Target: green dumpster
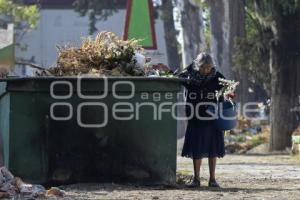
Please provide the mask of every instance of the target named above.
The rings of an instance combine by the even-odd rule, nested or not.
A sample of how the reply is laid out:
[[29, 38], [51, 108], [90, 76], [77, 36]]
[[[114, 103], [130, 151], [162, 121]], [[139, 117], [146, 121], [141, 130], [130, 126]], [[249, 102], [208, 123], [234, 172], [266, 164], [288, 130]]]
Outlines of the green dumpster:
[[180, 80], [176, 78], [150, 77], [81, 78], [69, 77], [41, 77], [39, 78], [17, 78], [2, 80], [0, 84], [0, 130], [3, 140], [4, 163], [13, 174], [33, 183], [44, 183], [57, 182], [61, 183], [123, 181], [132, 182], [138, 182], [150, 184], [171, 184], [175, 182], [176, 176], [176, 149], [177, 127], [176, 112], [178, 92], [180, 91]]

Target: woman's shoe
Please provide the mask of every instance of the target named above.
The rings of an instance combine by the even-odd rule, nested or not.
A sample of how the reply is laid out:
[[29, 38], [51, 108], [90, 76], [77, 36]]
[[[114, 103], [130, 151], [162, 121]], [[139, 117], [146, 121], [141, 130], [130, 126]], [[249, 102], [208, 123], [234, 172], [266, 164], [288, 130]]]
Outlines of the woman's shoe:
[[215, 181], [217, 180], [209, 180], [208, 187], [220, 188], [220, 185]]
[[200, 178], [194, 178], [192, 182], [188, 185], [189, 188], [193, 188], [200, 187]]

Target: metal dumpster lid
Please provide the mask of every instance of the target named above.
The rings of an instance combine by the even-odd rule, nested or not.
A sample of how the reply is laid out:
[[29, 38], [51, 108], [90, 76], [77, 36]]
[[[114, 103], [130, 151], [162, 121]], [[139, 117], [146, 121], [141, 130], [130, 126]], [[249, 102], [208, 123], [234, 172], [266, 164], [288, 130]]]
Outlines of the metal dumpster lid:
[[185, 80], [184, 78], [170, 77], [149, 77], [129, 76], [121, 76], [101, 77], [90, 77], [80, 76], [82, 77], [74, 76], [59, 76], [61, 77], [53, 76], [48, 76], [46, 77], [20, 77], [2, 78], [1, 77], [0, 82], [7, 82], [35, 80], [41, 80], [41, 81], [45, 80], [49, 81], [62, 80], [77, 80], [78, 78], [82, 78], [86, 80], [97, 80], [101, 79], [116, 80], [147, 80], [163, 81], [167, 81], [184, 82]]
[[[111, 83], [115, 81], [132, 81], [138, 84], [135, 88], [137, 92], [138, 91], [179, 91], [181, 83], [186, 81], [185, 79], [172, 77], [111, 77], [83, 77], [85, 76], [80, 77], [68, 76], [56, 77], [16, 77], [12, 78], [0, 79], [0, 82], [7, 82], [6, 89], [8, 91], [29, 91], [35, 92], [40, 91], [49, 92], [50, 87], [51, 83], [56, 82], [54, 81], [60, 82], [65, 81], [69, 82], [74, 85], [76, 90], [76, 83], [81, 77], [84, 82], [88, 84], [81, 90], [86, 91], [99, 91], [103, 89], [97, 85], [95, 85], [92, 83], [106, 79]], [[120, 91], [126, 91], [129, 89], [120, 89]], [[57, 89], [63, 91], [67, 89]], [[144, 86], [145, 83], [148, 86], [144, 87]], [[144, 83], [140, 85], [139, 83]]]

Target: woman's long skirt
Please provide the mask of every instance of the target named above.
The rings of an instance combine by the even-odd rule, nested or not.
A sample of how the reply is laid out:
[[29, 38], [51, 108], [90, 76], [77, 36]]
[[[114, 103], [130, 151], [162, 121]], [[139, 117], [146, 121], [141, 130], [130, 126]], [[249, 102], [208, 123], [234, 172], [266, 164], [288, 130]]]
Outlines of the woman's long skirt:
[[183, 149], [182, 150], [182, 157], [188, 157], [194, 159], [199, 159], [207, 157], [209, 158], [216, 157], [222, 157], [225, 155], [224, 138], [224, 131], [217, 130], [212, 120], [208, 120], [190, 119], [187, 126]]

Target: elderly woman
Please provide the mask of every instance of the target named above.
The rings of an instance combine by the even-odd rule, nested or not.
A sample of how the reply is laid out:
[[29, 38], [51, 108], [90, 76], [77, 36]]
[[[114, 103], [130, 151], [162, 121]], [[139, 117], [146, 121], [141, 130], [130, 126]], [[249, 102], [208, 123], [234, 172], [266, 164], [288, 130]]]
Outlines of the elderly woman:
[[[215, 91], [220, 90], [223, 86], [219, 84], [218, 78], [225, 78], [222, 74], [215, 69], [211, 56], [206, 53], [200, 53], [191, 65], [188, 66], [184, 71], [179, 74], [179, 77], [186, 78], [187, 82], [183, 84], [187, 89], [186, 102], [192, 106], [186, 105], [186, 113], [187, 117], [193, 115], [188, 121], [182, 155], [184, 157], [188, 157], [193, 159], [194, 173], [194, 178], [192, 182], [189, 186], [192, 187], [200, 187], [200, 169], [202, 161], [202, 158], [208, 158], [210, 177], [208, 185], [210, 187], [220, 187], [216, 181], [215, 172], [217, 157], [222, 157], [225, 155], [224, 144], [224, 131], [217, 130], [212, 120], [204, 119], [204, 117], [212, 117], [206, 112], [209, 105], [204, 105], [206, 101], [212, 103], [217, 101], [215, 95]], [[222, 97], [219, 101], [223, 101]], [[196, 107], [199, 102], [200, 104]], [[192, 113], [190, 112], [194, 109]], [[198, 112], [198, 115], [195, 113]]]

